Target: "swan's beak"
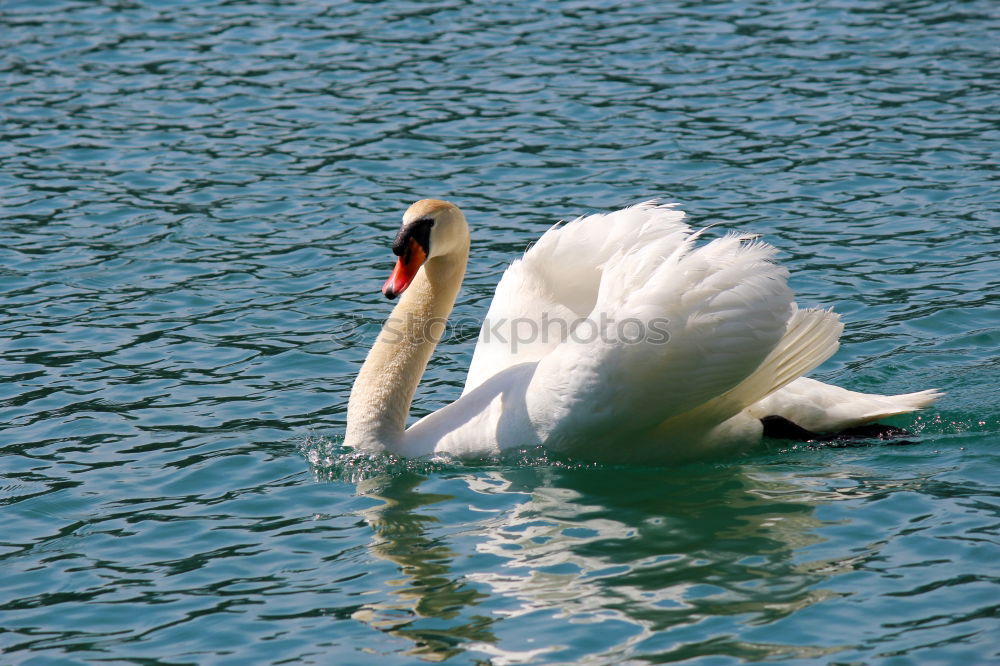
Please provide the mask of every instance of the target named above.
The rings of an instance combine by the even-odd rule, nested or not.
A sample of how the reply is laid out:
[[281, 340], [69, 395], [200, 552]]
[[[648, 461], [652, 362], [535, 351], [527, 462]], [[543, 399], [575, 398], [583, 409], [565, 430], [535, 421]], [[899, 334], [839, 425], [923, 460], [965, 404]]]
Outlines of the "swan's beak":
[[389, 299], [393, 299], [404, 291], [411, 283], [420, 267], [426, 261], [426, 253], [421, 245], [414, 239], [410, 237], [406, 252], [398, 258], [395, 266], [391, 274], [382, 287], [382, 293]]

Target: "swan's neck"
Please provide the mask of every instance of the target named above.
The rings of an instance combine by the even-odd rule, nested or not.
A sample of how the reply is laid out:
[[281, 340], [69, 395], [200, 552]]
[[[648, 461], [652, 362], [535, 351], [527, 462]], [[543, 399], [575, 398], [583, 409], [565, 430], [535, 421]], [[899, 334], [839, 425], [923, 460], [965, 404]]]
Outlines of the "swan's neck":
[[404, 450], [404, 431], [412, 399], [429, 359], [443, 332], [463, 279], [468, 257], [468, 244], [463, 250], [429, 259], [421, 268], [384, 325], [354, 384], [349, 401], [345, 445], [367, 450], [385, 450], [405, 455], [415, 454]]

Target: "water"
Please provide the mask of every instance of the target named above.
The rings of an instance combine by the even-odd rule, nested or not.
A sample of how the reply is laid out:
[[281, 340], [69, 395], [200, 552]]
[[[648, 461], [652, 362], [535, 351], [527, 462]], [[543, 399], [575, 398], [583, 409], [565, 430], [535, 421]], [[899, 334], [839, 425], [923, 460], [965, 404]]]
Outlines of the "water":
[[[1000, 345], [998, 13], [994, 2], [686, 3], [325, 2], [3, 2], [0, 268], [2, 563], [0, 661], [6, 663], [493, 663], [984, 663], [997, 659]], [[890, 392], [937, 387], [949, 392], [935, 409], [893, 422], [916, 432], [916, 446], [812, 447], [776, 442], [744, 459], [672, 469], [594, 466], [531, 452], [476, 465], [356, 459], [340, 448], [348, 388], [388, 306], [377, 291], [392, 264], [388, 246], [404, 207], [424, 196], [445, 196], [463, 205], [474, 227], [473, 262], [455, 314], [462, 323], [481, 319], [502, 267], [556, 220], [658, 196], [681, 202], [694, 221], [762, 232], [779, 247], [802, 305], [833, 305], [848, 324], [841, 351], [815, 375], [854, 389]], [[474, 344], [465, 325], [438, 350], [414, 406], [421, 415], [457, 397]]]

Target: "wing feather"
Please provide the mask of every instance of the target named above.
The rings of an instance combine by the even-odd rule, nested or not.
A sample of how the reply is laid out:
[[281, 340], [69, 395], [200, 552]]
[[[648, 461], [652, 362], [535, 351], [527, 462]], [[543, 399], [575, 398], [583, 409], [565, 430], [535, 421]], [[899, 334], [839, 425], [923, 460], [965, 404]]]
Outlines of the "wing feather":
[[611, 213], [578, 217], [570, 222], [553, 226], [519, 259], [513, 261], [500, 280], [485, 319], [470, 366], [463, 394], [467, 393], [506, 368], [523, 363], [539, 361], [567, 339], [594, 309], [607, 265], [624, 248], [640, 248], [665, 236], [690, 229], [683, 221], [685, 213], [674, 209], [674, 204], [663, 205], [652, 199]]
[[620, 340], [605, 326], [601, 340], [585, 344], [573, 341], [557, 346], [541, 359], [528, 392], [529, 411], [551, 445], [558, 447], [562, 441], [578, 447], [580, 430], [594, 434], [585, 440], [601, 447], [601, 434], [614, 432], [618, 437], [647, 432], [663, 420], [695, 408], [733, 389], [754, 372], [780, 341], [794, 310], [792, 293], [786, 283], [787, 271], [773, 263], [774, 249], [766, 244], [728, 236], [695, 248], [698, 234], [685, 231], [678, 238], [660, 237], [643, 246], [624, 249], [622, 260], [608, 263], [590, 320], [615, 323], [627, 320], [641, 321], [649, 333], [657, 322], [668, 333], [667, 340], [648, 335], [639, 340]]

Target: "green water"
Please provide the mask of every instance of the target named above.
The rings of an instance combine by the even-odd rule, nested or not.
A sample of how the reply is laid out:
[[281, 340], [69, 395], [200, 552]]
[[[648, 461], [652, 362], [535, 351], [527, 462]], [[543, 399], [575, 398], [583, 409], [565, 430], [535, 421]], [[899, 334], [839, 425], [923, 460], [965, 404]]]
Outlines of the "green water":
[[[669, 663], [981, 664], [999, 660], [1000, 325], [999, 14], [994, 2], [686, 3], [273, 2], [7, 1], [0, 3], [0, 369], [1, 663], [316, 664], [638, 664]], [[898, 392], [937, 387], [949, 393], [934, 409], [892, 422], [913, 431], [914, 445], [835, 448], [774, 441], [744, 459], [670, 469], [596, 466], [530, 452], [473, 465], [357, 458], [340, 447], [350, 383], [389, 307], [378, 291], [393, 262], [388, 248], [404, 207], [426, 195], [460, 203], [474, 227], [473, 260], [455, 314], [457, 325], [436, 354], [414, 405], [419, 416], [458, 396], [480, 321], [503, 267], [555, 221], [656, 196], [681, 203], [694, 222], [762, 232], [780, 251], [802, 305], [834, 306], [847, 324], [841, 350], [814, 375], [856, 390]]]

